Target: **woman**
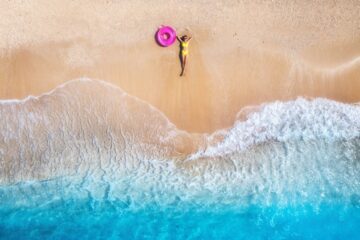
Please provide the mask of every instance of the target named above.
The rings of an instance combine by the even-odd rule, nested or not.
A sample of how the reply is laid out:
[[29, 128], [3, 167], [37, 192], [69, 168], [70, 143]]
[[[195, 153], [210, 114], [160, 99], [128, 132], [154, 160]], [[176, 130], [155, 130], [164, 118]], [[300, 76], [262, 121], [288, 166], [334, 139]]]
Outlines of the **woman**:
[[181, 68], [182, 68], [180, 76], [183, 76], [185, 68], [187, 56], [188, 54], [188, 47], [189, 41], [190, 41], [192, 37], [188, 37], [187, 35], [184, 35], [180, 37], [177, 36], [177, 38], [180, 43], [180, 54]]

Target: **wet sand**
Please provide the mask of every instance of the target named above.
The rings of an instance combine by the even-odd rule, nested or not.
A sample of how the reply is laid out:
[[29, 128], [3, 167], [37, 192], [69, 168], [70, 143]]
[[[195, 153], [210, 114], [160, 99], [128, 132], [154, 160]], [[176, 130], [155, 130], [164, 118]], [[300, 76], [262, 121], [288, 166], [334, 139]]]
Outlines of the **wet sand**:
[[[360, 18], [358, 14], [360, 7], [356, 1], [342, 1], [336, 4], [329, 1], [298, 2], [288, 1], [230, 1], [226, 3], [179, 1], [168, 2], [155, 0], [150, 2], [136, 1], [99, 1], [92, 3], [85, 1], [64, 2], [59, 1], [11, 2], [0, 2], [1, 19], [0, 99], [24, 98], [29, 95], [39, 95], [52, 89], [64, 82], [84, 76], [110, 82], [120, 87], [128, 93], [148, 102], [164, 113], [178, 128], [193, 132], [211, 132], [217, 129], [231, 126], [239, 110], [244, 107], [271, 101], [293, 99], [298, 96], [323, 97], [345, 102], [360, 102]], [[167, 49], [157, 46], [154, 40], [154, 34], [159, 24], [168, 24], [177, 28], [178, 32], [190, 31], [194, 37], [190, 45], [190, 54], [185, 76], [180, 78], [179, 49], [177, 43]]]

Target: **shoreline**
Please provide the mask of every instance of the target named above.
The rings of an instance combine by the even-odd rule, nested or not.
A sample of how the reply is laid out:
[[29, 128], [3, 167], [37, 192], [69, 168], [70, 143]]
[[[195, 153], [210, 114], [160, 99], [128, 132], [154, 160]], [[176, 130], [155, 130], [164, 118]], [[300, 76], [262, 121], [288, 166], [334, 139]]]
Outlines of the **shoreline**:
[[238, 112], [243, 108], [268, 102], [293, 100], [299, 97], [322, 97], [346, 103], [355, 103], [360, 101], [360, 79], [356, 76], [360, 75], [360, 62], [356, 60], [350, 60], [335, 67], [326, 69], [299, 61], [295, 62], [293, 57], [285, 56], [277, 52], [265, 50], [261, 51], [239, 50], [223, 55], [220, 62], [209, 57], [212, 53], [204, 52], [199, 43], [194, 42], [192, 46], [186, 73], [184, 77], [179, 77], [180, 67], [177, 54], [177, 44], [167, 49], [160, 48], [151, 41], [131, 46], [115, 46], [95, 47], [85, 41], [81, 43], [75, 42], [44, 44], [11, 51], [4, 57], [0, 58], [0, 69], [3, 74], [0, 77], [0, 99], [15, 99], [24, 98], [29, 95], [38, 95], [47, 92], [72, 79], [84, 77], [104, 80], [119, 87], [129, 94], [149, 103], [161, 111], [179, 128], [190, 132], [209, 133], [219, 129], [230, 127], [233, 123]]
[[[89, 79], [85, 81], [74, 80], [66, 83], [48, 94], [20, 103], [0, 104], [1, 119], [3, 123], [0, 130], [3, 140], [0, 144], [3, 153], [4, 175], [3, 182], [8, 176], [14, 180], [39, 179], [66, 173], [84, 168], [83, 163], [94, 167], [109, 166], [114, 163], [123, 164], [130, 159], [136, 163], [148, 165], [149, 162], [174, 163], [177, 168], [191, 171], [208, 163], [231, 164], [226, 156], [232, 156], [239, 160], [238, 156], [250, 151], [254, 153], [248, 156], [273, 156], [256, 150], [262, 146], [275, 143], [284, 151], [284, 157], [288, 157], [288, 144], [294, 143], [307, 144], [314, 147], [339, 141], [358, 143], [359, 137], [359, 105], [351, 105], [319, 98], [312, 100], [300, 98], [294, 101], [286, 102], [279, 101], [263, 105], [238, 114], [238, 119], [233, 123], [231, 128], [216, 131], [210, 134], [197, 134], [183, 131], [173, 124], [162, 112], [140, 99], [129, 95], [117, 87], [106, 82]], [[44, 156], [50, 156], [51, 161], [43, 161]], [[82, 153], [90, 157], [85, 162]], [[290, 147], [297, 155], [299, 149]], [[13, 171], [21, 165], [21, 171]], [[94, 163], [99, 161], [99, 165]]]
[[[284, 101], [301, 97], [322, 97], [349, 103], [360, 101], [360, 19], [358, 14], [360, 6], [355, 0], [335, 3], [321, 0], [305, 3], [285, 0], [265, 1], [190, 2], [176, 0], [172, 3], [156, 0], [145, 2], [140, 0], [111, 2], [103, 0], [90, 4], [86, 1], [78, 0], [66, 4], [58, 0], [48, 1], [40, 0], [32, 3], [0, 2], [0, 99], [24, 98], [29, 95], [40, 95], [69, 80], [84, 77], [104, 80], [149, 103], [164, 113], [178, 128], [191, 132], [207, 133], [231, 126], [239, 110], [246, 107], [279, 100]], [[184, 77], [179, 77], [180, 69], [178, 43], [166, 48], [159, 47], [154, 40], [154, 34], [161, 23], [175, 27], [178, 33], [189, 30], [194, 37], [189, 46], [189, 57]]]

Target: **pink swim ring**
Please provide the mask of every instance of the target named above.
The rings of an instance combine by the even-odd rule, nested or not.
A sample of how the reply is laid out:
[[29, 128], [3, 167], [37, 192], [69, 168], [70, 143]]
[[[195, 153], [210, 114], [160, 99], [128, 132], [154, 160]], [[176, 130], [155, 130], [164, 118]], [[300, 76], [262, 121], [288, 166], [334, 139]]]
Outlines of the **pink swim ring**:
[[176, 33], [175, 29], [169, 26], [161, 26], [156, 33], [155, 37], [158, 44], [164, 47], [167, 47], [171, 45], [175, 42], [176, 38]]

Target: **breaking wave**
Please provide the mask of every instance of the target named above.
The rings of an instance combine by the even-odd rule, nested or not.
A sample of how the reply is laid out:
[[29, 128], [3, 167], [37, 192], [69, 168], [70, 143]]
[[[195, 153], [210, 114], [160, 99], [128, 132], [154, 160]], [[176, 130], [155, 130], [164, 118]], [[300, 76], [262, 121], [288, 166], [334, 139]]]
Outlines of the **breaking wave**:
[[0, 185], [1, 206], [31, 206], [56, 199], [84, 199], [129, 202], [134, 209], [150, 203], [166, 206], [175, 202], [183, 204], [223, 204], [231, 206], [246, 206], [250, 204], [301, 204], [343, 200], [360, 201], [360, 106], [340, 103], [325, 99], [309, 99], [299, 98], [293, 101], [269, 103], [240, 112], [233, 127], [208, 134], [193, 134], [178, 129], [159, 111], [145, 102], [127, 94], [118, 88], [98, 80], [81, 79], [71, 81], [40, 97], [29, 97], [24, 100], [2, 101], [0, 105]]

